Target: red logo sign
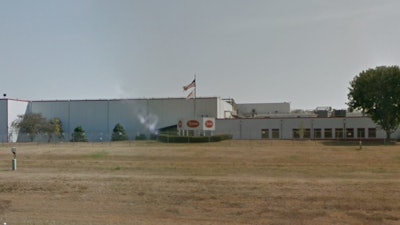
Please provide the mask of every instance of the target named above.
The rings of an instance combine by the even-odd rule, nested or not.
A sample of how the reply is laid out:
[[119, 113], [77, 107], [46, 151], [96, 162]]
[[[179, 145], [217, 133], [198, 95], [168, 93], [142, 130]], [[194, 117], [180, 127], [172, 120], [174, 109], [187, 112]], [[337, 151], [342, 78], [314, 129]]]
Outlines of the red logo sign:
[[190, 120], [188, 121], [187, 122], [187, 126], [191, 128], [195, 128], [199, 126], [200, 125], [199, 121], [195, 120]]
[[179, 121], [178, 123], [178, 127], [181, 128], [182, 128], [182, 121]]
[[212, 120], [209, 120], [205, 121], [205, 126], [208, 128], [212, 128], [214, 126], [214, 122]]

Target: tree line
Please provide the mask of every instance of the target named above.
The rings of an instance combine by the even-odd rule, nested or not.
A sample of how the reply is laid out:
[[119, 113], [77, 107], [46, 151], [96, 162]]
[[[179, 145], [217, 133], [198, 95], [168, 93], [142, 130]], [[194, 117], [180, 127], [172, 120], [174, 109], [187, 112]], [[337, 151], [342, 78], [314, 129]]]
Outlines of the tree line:
[[[23, 133], [28, 135], [30, 141], [33, 142], [37, 136], [42, 135], [47, 136], [47, 141], [50, 142], [53, 140], [62, 140], [65, 138], [62, 123], [60, 119], [56, 117], [52, 119], [47, 119], [43, 117], [41, 113], [30, 113], [22, 115], [18, 115], [18, 118], [12, 122], [12, 127], [18, 131], [18, 133]], [[117, 123], [113, 129], [111, 137], [111, 141], [120, 141], [129, 140], [129, 136], [124, 128], [121, 124]], [[77, 126], [73, 131], [72, 136], [70, 142], [86, 142], [88, 141], [85, 130], [82, 126]]]

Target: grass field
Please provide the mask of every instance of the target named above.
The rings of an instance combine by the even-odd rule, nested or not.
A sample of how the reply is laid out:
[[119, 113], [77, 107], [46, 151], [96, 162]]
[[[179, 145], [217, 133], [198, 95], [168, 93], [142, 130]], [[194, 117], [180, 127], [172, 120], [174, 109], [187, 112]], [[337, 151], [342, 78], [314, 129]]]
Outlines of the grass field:
[[12, 158], [11, 149], [14, 145], [4, 144], [0, 147], [0, 224], [6, 221], [8, 225], [43, 224], [121, 225], [128, 224], [305, 224], [309, 225], [338, 224], [354, 224], [389, 225], [400, 224], [400, 149], [399, 145], [385, 146], [364, 146], [362, 150], [355, 146], [345, 146], [325, 145], [321, 142], [301, 141], [232, 141], [216, 143], [192, 144], [169, 144], [154, 142], [95, 143], [33, 144], [17, 144], [18, 170], [12, 171], [11, 162]]

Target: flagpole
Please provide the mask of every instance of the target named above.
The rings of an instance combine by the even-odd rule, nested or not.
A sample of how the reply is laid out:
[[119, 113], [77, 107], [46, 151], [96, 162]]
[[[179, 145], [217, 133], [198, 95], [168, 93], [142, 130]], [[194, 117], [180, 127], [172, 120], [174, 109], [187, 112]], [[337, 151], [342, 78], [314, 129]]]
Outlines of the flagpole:
[[195, 83], [194, 92], [194, 119], [196, 119], [196, 100], [197, 96], [196, 95], [197, 87], [196, 74], [194, 74], [194, 78], [196, 85]]

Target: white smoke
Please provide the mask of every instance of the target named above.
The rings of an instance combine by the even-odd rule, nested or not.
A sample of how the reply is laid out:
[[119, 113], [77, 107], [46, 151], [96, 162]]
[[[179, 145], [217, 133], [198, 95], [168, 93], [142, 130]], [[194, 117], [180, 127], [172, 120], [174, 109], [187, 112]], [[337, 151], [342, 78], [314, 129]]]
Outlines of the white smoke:
[[[157, 126], [159, 121], [159, 117], [156, 115], [151, 113], [149, 109], [148, 104], [141, 99], [142, 100], [132, 99], [124, 99], [126, 100], [122, 100], [122, 102], [125, 106], [126, 108], [132, 115], [133, 116], [137, 118], [140, 124], [142, 124], [144, 128], [148, 131], [153, 134], [157, 134]], [[144, 130], [139, 131], [144, 133]]]
[[152, 133], [155, 133], [156, 131], [156, 127], [159, 120], [158, 116], [157, 116], [153, 114], [143, 115], [144, 114], [139, 114], [137, 115], [140, 122], [142, 124]]

